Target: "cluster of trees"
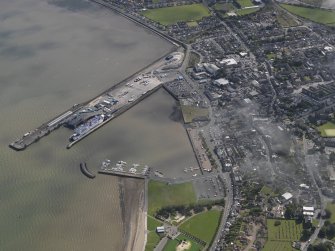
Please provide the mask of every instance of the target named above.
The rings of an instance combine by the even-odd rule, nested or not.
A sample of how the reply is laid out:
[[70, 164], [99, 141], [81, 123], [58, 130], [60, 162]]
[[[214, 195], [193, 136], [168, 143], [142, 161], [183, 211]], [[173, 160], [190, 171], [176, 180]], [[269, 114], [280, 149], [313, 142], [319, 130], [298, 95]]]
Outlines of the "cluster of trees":
[[261, 183], [253, 183], [248, 181], [244, 181], [242, 185], [242, 193], [245, 198], [245, 202], [244, 205], [245, 207], [250, 209], [254, 207], [256, 202], [261, 202], [261, 197], [259, 194], [263, 186]]
[[224, 206], [225, 202], [224, 203], [224, 199], [220, 200], [212, 201], [208, 202], [199, 204], [192, 204], [188, 206], [183, 205], [175, 206], [170, 206], [164, 207], [157, 211], [156, 216], [156, 217], [160, 218], [162, 217], [166, 219], [170, 217], [170, 216], [174, 216], [178, 213], [179, 213], [188, 217], [192, 215], [192, 211], [194, 213], [199, 213], [205, 210], [205, 209], [209, 210], [215, 205]]
[[331, 239], [335, 237], [335, 224], [331, 224], [330, 221], [325, 221], [325, 222], [324, 226], [320, 229], [318, 236], [320, 238], [326, 238]]
[[288, 204], [286, 207], [285, 214], [284, 212], [284, 217], [287, 219], [294, 219], [298, 217], [296, 216], [301, 216], [302, 208], [301, 206], [296, 203], [293, 202], [293, 203]]
[[321, 243], [317, 245], [313, 246], [314, 245], [309, 245], [308, 250], [306, 251], [332, 251], [333, 249], [332, 244], [328, 242], [324, 243]]
[[303, 229], [301, 238], [299, 239], [304, 242], [305, 242], [310, 239], [310, 238], [314, 232], [315, 231], [315, 227], [313, 225], [312, 227], [304, 229]]

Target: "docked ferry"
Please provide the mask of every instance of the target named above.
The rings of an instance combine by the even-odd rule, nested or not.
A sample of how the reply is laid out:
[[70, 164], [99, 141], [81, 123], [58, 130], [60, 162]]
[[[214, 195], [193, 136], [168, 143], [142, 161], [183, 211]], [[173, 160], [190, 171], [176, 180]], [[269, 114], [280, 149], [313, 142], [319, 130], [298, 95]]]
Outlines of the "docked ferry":
[[88, 133], [93, 129], [99, 125], [104, 121], [105, 117], [103, 114], [99, 114], [101, 115], [97, 115], [87, 120], [87, 121], [76, 128], [74, 130], [75, 133], [70, 137], [70, 141], [75, 141], [79, 139]]

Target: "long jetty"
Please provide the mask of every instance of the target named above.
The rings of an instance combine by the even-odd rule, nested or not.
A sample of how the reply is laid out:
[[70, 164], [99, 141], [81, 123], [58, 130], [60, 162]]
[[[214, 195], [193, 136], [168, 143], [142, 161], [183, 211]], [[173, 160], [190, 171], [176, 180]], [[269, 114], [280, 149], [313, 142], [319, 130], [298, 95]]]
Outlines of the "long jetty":
[[[71, 115], [79, 110], [88, 104], [92, 101], [105, 94], [111, 91], [115, 88], [125, 83], [132, 78], [158, 62], [177, 49], [181, 46], [186, 50], [187, 50], [186, 44], [162, 32], [140, 20], [139, 20], [131, 15], [124, 12], [119, 8], [115, 5], [98, 0], [90, 0], [90, 1], [112, 10], [118, 14], [139, 25], [153, 32], [157, 35], [166, 40], [175, 46], [168, 52], [147, 66], [142, 68], [135, 73], [130, 76], [117, 84], [104, 91], [95, 97], [88, 101], [81, 104], [76, 104], [69, 110], [61, 114], [49, 121], [43, 124], [39, 127], [25, 134], [20, 138], [9, 144], [9, 147], [15, 150], [20, 151], [25, 149], [32, 144], [38, 141], [43, 137], [47, 135], [54, 130], [60, 127]], [[115, 112], [114, 116], [108, 119], [100, 125], [93, 129], [88, 133], [84, 135], [79, 139], [67, 145], [68, 149], [93, 132], [133, 106], [143, 99], [151, 94], [159, 88], [155, 89], [151, 91], [131, 104]]]
[[[74, 105], [72, 108], [50, 120], [32, 131], [25, 134], [20, 138], [9, 144], [9, 147], [15, 150], [20, 151], [25, 149], [32, 144], [39, 141], [43, 137], [47, 135], [54, 130], [58, 128], [65, 123], [66, 119], [79, 110], [87, 105], [94, 100], [104, 95], [125, 84], [132, 79], [165, 58], [165, 57], [178, 49], [178, 47], [174, 47], [166, 53], [161, 57], [156, 60], [149, 65], [142, 68], [130, 76], [116, 84], [99, 94], [93, 98], [83, 103]], [[83, 137], [78, 140], [71, 143], [67, 145], [67, 148], [71, 148], [75, 144], [111, 120], [129, 109], [143, 99], [150, 95], [162, 86], [160, 84], [158, 87], [153, 89], [138, 99], [131, 103], [126, 105], [115, 112], [114, 116], [103, 123], [96, 128], [92, 130]]]
[[89, 131], [89, 132], [78, 139], [72, 142], [67, 145], [67, 149], [69, 149], [77, 143], [81, 141], [83, 139], [109, 122], [113, 119], [117, 117], [131, 108], [137, 104], [141, 101], [155, 92], [163, 85], [161, 84], [159, 85], [148, 92], [144, 95], [143, 95], [139, 98], [133, 102], [130, 103], [126, 105], [114, 112], [112, 117], [109, 118], [99, 125], [93, 129]]
[[38, 141], [43, 137], [47, 135], [56, 129], [60, 127], [65, 120], [74, 113], [79, 110], [85, 105], [83, 104], [78, 104], [76, 105], [75, 105], [69, 110], [57, 116], [51, 120], [43, 124], [34, 130], [26, 133], [19, 139], [9, 144], [9, 147], [13, 149], [18, 151], [23, 150], [30, 145]]
[[125, 172], [110, 170], [99, 170], [98, 173], [102, 174], [118, 176], [132, 178], [140, 179], [144, 179], [147, 177], [144, 175], [135, 173]]

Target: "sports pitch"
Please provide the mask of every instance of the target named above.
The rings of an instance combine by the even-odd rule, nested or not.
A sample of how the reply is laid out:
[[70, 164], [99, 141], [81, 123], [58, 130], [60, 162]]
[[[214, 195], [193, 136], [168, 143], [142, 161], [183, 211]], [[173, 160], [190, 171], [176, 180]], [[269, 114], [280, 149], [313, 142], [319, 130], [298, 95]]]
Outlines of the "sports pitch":
[[194, 204], [196, 201], [196, 197], [192, 182], [186, 182], [186, 183], [170, 185], [166, 183], [151, 180], [148, 185], [148, 202], [149, 200], [148, 209], [148, 213], [153, 216], [156, 212], [156, 211], [163, 207], [170, 206], [185, 205]]
[[192, 5], [187, 5], [170, 7], [153, 9], [143, 11], [141, 14], [148, 18], [163, 25], [170, 25], [182, 21], [188, 22], [201, 20], [203, 17], [210, 16], [209, 10], [204, 5], [200, 4], [190, 4]]
[[301, 17], [308, 19], [317, 23], [332, 25], [332, 26], [335, 25], [335, 11], [327, 10], [316, 8], [310, 8], [292, 5], [286, 4], [280, 4], [281, 6], [290, 12]]

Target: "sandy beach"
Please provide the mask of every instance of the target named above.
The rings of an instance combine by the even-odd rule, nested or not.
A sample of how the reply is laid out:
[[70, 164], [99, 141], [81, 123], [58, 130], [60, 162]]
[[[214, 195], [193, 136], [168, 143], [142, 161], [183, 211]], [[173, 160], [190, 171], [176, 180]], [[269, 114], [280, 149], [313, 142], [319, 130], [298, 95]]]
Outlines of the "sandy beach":
[[144, 204], [144, 181], [136, 179], [128, 178], [119, 178], [120, 198], [122, 214], [123, 223], [124, 249], [126, 251], [140, 251], [144, 250], [145, 223]]

